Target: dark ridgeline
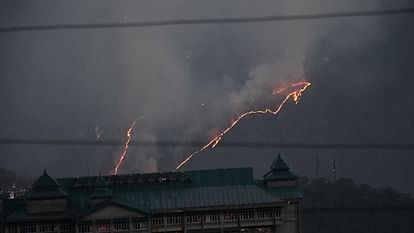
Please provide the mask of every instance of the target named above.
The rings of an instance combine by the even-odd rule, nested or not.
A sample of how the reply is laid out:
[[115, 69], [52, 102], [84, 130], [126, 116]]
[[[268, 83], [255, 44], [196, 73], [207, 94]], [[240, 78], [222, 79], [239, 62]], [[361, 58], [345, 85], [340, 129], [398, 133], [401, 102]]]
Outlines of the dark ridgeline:
[[303, 177], [302, 182], [304, 189], [304, 198], [302, 212], [303, 233], [352, 233], [356, 232], [361, 233], [387, 233], [391, 232], [410, 233], [414, 232], [414, 199], [408, 194], [399, 193], [395, 190], [390, 188], [382, 189], [375, 189], [367, 185], [361, 184], [355, 184], [352, 179], [344, 178], [340, 178], [334, 183], [324, 178], [320, 178], [315, 180], [309, 180]]

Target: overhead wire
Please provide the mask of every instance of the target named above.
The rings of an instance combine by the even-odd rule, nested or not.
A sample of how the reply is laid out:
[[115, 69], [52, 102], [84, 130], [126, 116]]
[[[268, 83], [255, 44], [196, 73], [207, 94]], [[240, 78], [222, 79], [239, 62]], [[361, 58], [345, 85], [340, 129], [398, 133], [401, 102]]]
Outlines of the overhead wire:
[[[311, 143], [293, 142], [278, 143], [270, 142], [223, 142], [220, 143], [220, 147], [231, 148], [276, 148], [281, 149], [285, 148], [294, 149], [336, 149], [359, 150], [414, 150], [414, 143], [319, 143], [309, 142]], [[121, 140], [79, 140], [57, 139], [0, 139], [0, 145], [36, 145], [59, 146], [122, 146], [125, 142]], [[196, 141], [130, 141], [129, 146], [152, 147], [198, 147], [202, 145], [206, 142]]]
[[0, 32], [4, 33], [11, 32], [34, 31], [64, 30], [83, 29], [101, 29], [124, 28], [131, 28], [154, 27], [167, 26], [190, 25], [219, 24], [257, 23], [281, 21], [306, 20], [327, 19], [337, 18], [354, 17], [379, 16], [384, 15], [389, 15], [414, 14], [414, 8], [409, 8], [375, 10], [355, 11], [329, 13], [299, 14], [295, 15], [281, 15], [269, 16], [247, 17], [214, 18], [188, 19], [176, 19], [152, 21], [126, 22], [89, 23], [54, 24], [42, 25], [32, 25], [6, 26], [0, 27]]

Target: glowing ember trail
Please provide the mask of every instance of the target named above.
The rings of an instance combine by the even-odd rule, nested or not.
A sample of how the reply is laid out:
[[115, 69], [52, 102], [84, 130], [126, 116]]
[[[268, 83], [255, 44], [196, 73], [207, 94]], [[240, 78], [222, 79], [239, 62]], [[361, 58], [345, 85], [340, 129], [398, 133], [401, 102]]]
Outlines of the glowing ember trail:
[[119, 158], [117, 162], [113, 171], [113, 175], [117, 175], [118, 173], [119, 168], [124, 160], [126, 156], [128, 150], [129, 144], [132, 138], [132, 134], [131, 133], [138, 119], [142, 119], [143, 118], [142, 116], [133, 121], [133, 122], [129, 128], [128, 129], [126, 134], [127, 138], [126, 142], [125, 142], [123, 151], [122, 152], [119, 156]]
[[288, 93], [279, 106], [277, 106], [275, 110], [267, 109], [250, 111], [243, 113], [230, 123], [230, 125], [200, 149], [192, 153], [175, 168], [174, 171], [178, 170], [184, 165], [194, 156], [208, 148], [215, 148], [225, 134], [231, 130], [241, 119], [247, 116], [257, 114], [264, 114], [268, 113], [276, 115], [280, 112], [287, 101], [292, 98], [296, 105], [299, 101], [302, 94], [312, 83], [305, 81], [300, 82], [292, 83], [285, 87], [278, 89], [274, 89], [271, 95], [282, 95], [289, 90], [293, 88], [299, 88]]

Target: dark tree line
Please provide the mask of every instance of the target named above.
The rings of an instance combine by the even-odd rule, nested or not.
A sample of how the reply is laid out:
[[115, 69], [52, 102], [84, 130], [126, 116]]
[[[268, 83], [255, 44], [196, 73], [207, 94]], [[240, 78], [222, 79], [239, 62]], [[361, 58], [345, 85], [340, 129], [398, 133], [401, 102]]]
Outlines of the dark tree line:
[[310, 180], [306, 178], [301, 179], [304, 195], [302, 216], [304, 233], [356, 232], [369, 233], [410, 232], [414, 232], [414, 198], [409, 194], [400, 193], [391, 188], [380, 189], [376, 189], [364, 184], [355, 184], [353, 180], [348, 178], [340, 178], [334, 183], [324, 178]]

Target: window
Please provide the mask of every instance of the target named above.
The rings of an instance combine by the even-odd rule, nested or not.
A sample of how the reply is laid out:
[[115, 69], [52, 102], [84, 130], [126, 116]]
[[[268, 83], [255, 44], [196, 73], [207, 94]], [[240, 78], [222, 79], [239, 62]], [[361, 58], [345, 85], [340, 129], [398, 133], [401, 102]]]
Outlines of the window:
[[113, 225], [115, 233], [116, 232], [129, 231], [129, 222], [118, 222], [120, 223], [114, 223]]
[[275, 214], [276, 214], [276, 218], [280, 218], [281, 216], [281, 209], [276, 209]]
[[225, 212], [223, 215], [223, 221], [233, 221], [237, 220], [237, 213], [233, 212]]
[[186, 216], [186, 222], [189, 223], [200, 223], [201, 221], [201, 215], [189, 215], [191, 216]]
[[257, 212], [257, 218], [260, 219], [273, 219], [273, 211], [271, 210], [260, 210], [258, 211]]
[[166, 220], [167, 225], [176, 225], [181, 223], [181, 217], [179, 216], [174, 216], [170, 217], [167, 217]]
[[243, 220], [250, 220], [254, 219], [254, 212], [252, 211], [244, 211], [240, 212], [240, 219]]
[[150, 177], [147, 179], [148, 183], [154, 183], [155, 182], [155, 178], [154, 177]]
[[128, 185], [132, 185], [135, 184], [135, 181], [131, 175], [128, 179], [127, 183]]
[[132, 230], [142, 230], [147, 229], [147, 222], [133, 222], [132, 225]]
[[61, 222], [60, 225], [60, 231], [63, 232], [70, 232], [74, 231], [74, 227], [73, 223], [69, 222]]
[[79, 224], [79, 233], [84, 233], [91, 232], [91, 224]]
[[74, 188], [80, 188], [82, 186], [79, 180], [76, 180], [73, 185]]
[[22, 224], [20, 227], [20, 233], [32, 233], [36, 232], [36, 224]]
[[67, 209], [66, 200], [61, 198], [60, 199], [46, 200], [28, 200], [27, 203], [27, 213], [31, 214], [46, 213], [57, 212], [64, 211]]
[[219, 222], [220, 220], [220, 215], [218, 214], [208, 214], [204, 216], [204, 222], [208, 223], [211, 222], [209, 223]]
[[132, 219], [132, 230], [135, 231], [140, 230], [144, 230], [148, 228], [148, 223], [147, 221], [149, 220], [145, 219], [135, 218], [136, 219]]
[[111, 231], [110, 227], [110, 223], [97, 223], [96, 227], [96, 231], [99, 232], [109, 232]]
[[40, 223], [39, 226], [39, 231], [42, 232], [57, 232], [58, 228], [57, 230], [57, 224], [55, 223]]
[[107, 185], [110, 187], [112, 187], [114, 184], [114, 182], [111, 178], [110, 176], [107, 181]]
[[9, 233], [17, 233], [17, 226], [13, 224], [14, 225], [9, 225], [8, 227]]
[[156, 217], [152, 219], [152, 225], [162, 225], [164, 224], [164, 220], [163, 217]]
[[140, 184], [146, 183], [145, 182], [145, 181], [143, 177], [138, 177], [140, 178], [136, 181]]
[[167, 181], [167, 177], [163, 176], [162, 176], [157, 180], [161, 183], [166, 182]]

